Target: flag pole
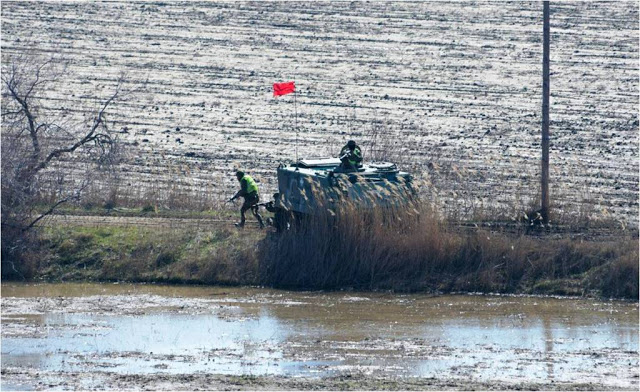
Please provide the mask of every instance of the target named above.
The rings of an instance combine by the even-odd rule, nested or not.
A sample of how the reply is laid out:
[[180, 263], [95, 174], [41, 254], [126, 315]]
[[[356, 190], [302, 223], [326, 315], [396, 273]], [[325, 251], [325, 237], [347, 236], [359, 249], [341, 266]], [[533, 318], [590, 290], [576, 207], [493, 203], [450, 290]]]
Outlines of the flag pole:
[[295, 140], [295, 144], [296, 164], [296, 171], [298, 168], [298, 137], [297, 116], [297, 92], [295, 88], [295, 77], [294, 79], [294, 102], [295, 122], [296, 136]]

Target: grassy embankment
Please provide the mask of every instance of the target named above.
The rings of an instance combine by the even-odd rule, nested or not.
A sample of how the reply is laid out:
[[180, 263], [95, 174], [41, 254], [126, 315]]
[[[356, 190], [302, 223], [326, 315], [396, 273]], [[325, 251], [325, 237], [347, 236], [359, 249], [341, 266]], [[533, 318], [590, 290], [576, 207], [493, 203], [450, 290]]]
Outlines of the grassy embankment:
[[532, 236], [490, 232], [483, 230], [464, 232], [450, 228], [425, 206], [419, 211], [413, 208], [387, 213], [362, 214], [354, 210], [341, 211], [338, 218], [329, 214], [302, 227], [279, 235], [269, 231], [221, 229], [108, 227], [104, 228], [60, 227], [44, 229], [39, 255], [32, 258], [29, 276], [47, 280], [81, 280], [256, 285], [301, 289], [335, 289], [452, 292], [458, 291], [584, 295], [638, 299], [638, 239], [630, 234], [606, 241], [589, 241], [578, 239], [559, 239], [555, 236]]
[[254, 284], [258, 281], [256, 248], [265, 233], [254, 231], [239, 232], [233, 229], [204, 230], [193, 228], [145, 227], [118, 226], [108, 227], [72, 227], [48, 228], [44, 230], [41, 243], [42, 261], [34, 263], [29, 274], [47, 280], [76, 280], [187, 283], [218, 284]]

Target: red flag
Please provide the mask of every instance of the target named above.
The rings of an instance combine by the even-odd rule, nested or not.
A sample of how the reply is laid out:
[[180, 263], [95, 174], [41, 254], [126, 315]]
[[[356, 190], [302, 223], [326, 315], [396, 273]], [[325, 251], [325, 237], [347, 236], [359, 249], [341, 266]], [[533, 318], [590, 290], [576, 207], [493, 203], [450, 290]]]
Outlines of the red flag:
[[273, 96], [277, 96], [284, 95], [291, 93], [295, 91], [295, 83], [296, 82], [292, 81], [290, 82], [278, 83], [274, 83], [273, 86], [274, 91], [273, 92]]

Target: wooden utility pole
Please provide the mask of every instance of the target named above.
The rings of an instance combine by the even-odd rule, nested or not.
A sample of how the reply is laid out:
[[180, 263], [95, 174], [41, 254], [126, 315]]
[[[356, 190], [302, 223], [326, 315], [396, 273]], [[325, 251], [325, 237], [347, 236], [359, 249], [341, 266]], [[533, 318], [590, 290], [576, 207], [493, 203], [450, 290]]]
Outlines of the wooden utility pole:
[[549, 80], [550, 74], [549, 66], [550, 60], [550, 18], [549, 1], [543, 1], [543, 88], [542, 107], [542, 150], [541, 173], [541, 216], [545, 226], [549, 220], [549, 123], [549, 110], [550, 84]]

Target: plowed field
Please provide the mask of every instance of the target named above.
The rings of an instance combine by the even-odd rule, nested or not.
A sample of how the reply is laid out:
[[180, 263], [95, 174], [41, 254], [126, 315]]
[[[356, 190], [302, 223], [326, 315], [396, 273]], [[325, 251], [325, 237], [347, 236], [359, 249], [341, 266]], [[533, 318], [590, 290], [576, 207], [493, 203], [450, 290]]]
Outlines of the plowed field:
[[[263, 195], [275, 190], [275, 166], [296, 156], [296, 112], [299, 137], [297, 153], [300, 157], [334, 155], [348, 138], [357, 139], [368, 159], [391, 159], [426, 181], [424, 193], [436, 199], [449, 212], [467, 216], [488, 211], [515, 214], [537, 198], [539, 181], [542, 33], [542, 4], [538, 2], [227, 2], [151, 3], [129, 2], [2, 2], [2, 57], [30, 48], [43, 53], [53, 53], [70, 60], [69, 79], [43, 97], [43, 105], [54, 110], [72, 109], [78, 117], [96, 105], [96, 98], [109, 95], [120, 72], [126, 72], [133, 93], [114, 106], [109, 117], [132, 154], [119, 168], [130, 197], [143, 197], [149, 188], [157, 192], [185, 191], [195, 197], [229, 198], [236, 186], [233, 170], [242, 167], [259, 180]], [[551, 198], [556, 211], [617, 217], [637, 227], [638, 205], [639, 6], [637, 2], [551, 3]], [[294, 79], [297, 85], [296, 108], [293, 94], [273, 99], [271, 84]]]

